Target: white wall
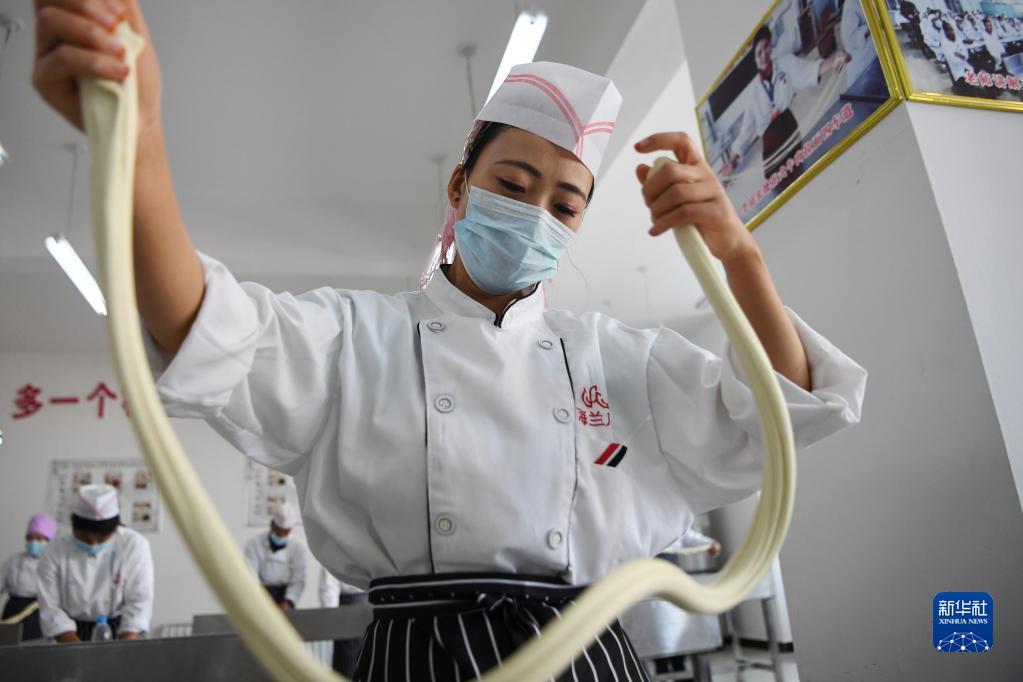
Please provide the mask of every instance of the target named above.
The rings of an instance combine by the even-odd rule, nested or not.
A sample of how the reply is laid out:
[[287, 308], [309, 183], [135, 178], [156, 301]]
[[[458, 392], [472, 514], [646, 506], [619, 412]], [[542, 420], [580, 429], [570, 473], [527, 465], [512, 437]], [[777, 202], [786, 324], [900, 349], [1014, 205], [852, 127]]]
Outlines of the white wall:
[[[96, 418], [95, 404], [47, 405], [35, 415], [19, 420], [11, 420], [17, 390], [28, 382], [43, 389], [45, 395], [86, 395], [101, 380], [116, 389], [115, 374], [106, 354], [57, 355], [1, 353], [0, 358], [0, 399], [3, 403], [0, 425], [5, 437], [0, 453], [3, 469], [0, 479], [0, 556], [5, 558], [23, 549], [25, 524], [32, 513], [45, 510], [50, 463], [56, 459], [142, 459], [129, 424], [120, 406], [107, 405], [105, 419]], [[262, 529], [245, 526], [245, 458], [202, 422], [177, 420], [173, 424], [215, 505], [239, 546]], [[165, 509], [161, 531], [145, 535], [151, 544], [156, 576], [156, 591], [153, 626], [173, 622], [190, 622], [193, 614], [222, 611], [205, 584], [181, 540], [170, 515]], [[318, 567], [310, 567], [306, 591], [299, 605], [315, 607]]]
[[[1017, 338], [1011, 295], [991, 288], [983, 270], [994, 267], [996, 282], [1010, 284], [1009, 254], [976, 253], [968, 259], [956, 249], [964, 231], [978, 218], [989, 222], [985, 237], [1007, 251], [1012, 243], [1003, 234], [1015, 224], [1011, 209], [991, 209], [955, 189], [951, 177], [969, 187], [999, 186], [1002, 174], [1018, 180], [1018, 151], [957, 155], [953, 137], [976, 143], [987, 136], [988, 118], [978, 112], [924, 114], [928, 124], [918, 126], [923, 105], [898, 108], [754, 232], [784, 298], [815, 327], [870, 371], [862, 424], [801, 453], [793, 523], [781, 557], [801, 680], [1016, 680], [1022, 663], [1023, 622], [1014, 616], [1023, 606], [1019, 567], [1023, 561], [1023, 520], [984, 362], [1009, 368], [1007, 355], [985, 350], [986, 335]], [[769, 4], [766, 0], [743, 0], [731, 3], [681, 3], [677, 6], [696, 93], [703, 92]], [[931, 647], [931, 599], [945, 589], [987, 591], [994, 597], [997, 612], [994, 649], [981, 656], [959, 657], [938, 654]], [[977, 296], [1001, 307], [1003, 320], [990, 319], [975, 332]], [[935, 183], [935, 167], [949, 176]], [[991, 158], [997, 169], [975, 162]], [[958, 225], [946, 221], [954, 214], [961, 216]]]
[[1023, 355], [1018, 351], [1023, 332], [1020, 295], [1023, 290], [1023, 270], [1020, 261], [1023, 250], [1023, 213], [1020, 209], [1021, 174], [1019, 162], [1023, 155], [1023, 116], [1017, 113], [972, 110], [954, 107], [939, 107], [910, 103], [909, 112], [949, 243], [968, 308], [1010, 461], [1021, 506], [1023, 502]]

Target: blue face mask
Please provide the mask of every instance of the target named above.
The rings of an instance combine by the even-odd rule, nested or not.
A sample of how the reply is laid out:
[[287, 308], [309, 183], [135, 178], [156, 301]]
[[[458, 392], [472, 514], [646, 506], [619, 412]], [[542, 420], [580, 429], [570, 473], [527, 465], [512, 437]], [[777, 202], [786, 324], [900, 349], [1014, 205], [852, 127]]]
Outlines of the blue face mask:
[[472, 281], [485, 292], [497, 295], [521, 290], [556, 275], [558, 261], [575, 235], [572, 231], [543, 208], [514, 200], [472, 186], [469, 192], [468, 204], [465, 218], [455, 223], [454, 227], [458, 252]]
[[45, 540], [34, 540], [26, 540], [26, 552], [33, 557], [39, 557], [47, 543]]
[[112, 544], [111, 540], [100, 544], [92, 545], [86, 543], [76, 538], [72, 538], [73, 543], [77, 548], [93, 557], [97, 556], [105, 550]]
[[284, 547], [287, 543], [287, 537], [279, 537], [278, 535], [271, 531], [269, 535], [270, 542], [276, 547]]

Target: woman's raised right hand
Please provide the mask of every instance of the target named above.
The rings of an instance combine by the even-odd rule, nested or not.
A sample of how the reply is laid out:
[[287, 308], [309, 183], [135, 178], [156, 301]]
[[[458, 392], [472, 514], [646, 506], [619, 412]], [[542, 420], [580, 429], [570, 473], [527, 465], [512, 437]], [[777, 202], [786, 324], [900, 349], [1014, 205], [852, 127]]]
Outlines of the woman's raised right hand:
[[80, 96], [77, 78], [88, 77], [121, 81], [129, 74], [129, 68], [124, 62], [125, 46], [115, 37], [114, 30], [121, 21], [125, 22], [147, 42], [136, 63], [139, 91], [139, 135], [159, 124], [160, 94], [161, 87], [159, 68], [148, 30], [136, 0], [35, 0], [36, 26], [36, 46], [32, 79], [34, 87], [49, 105], [80, 131], [83, 127]]

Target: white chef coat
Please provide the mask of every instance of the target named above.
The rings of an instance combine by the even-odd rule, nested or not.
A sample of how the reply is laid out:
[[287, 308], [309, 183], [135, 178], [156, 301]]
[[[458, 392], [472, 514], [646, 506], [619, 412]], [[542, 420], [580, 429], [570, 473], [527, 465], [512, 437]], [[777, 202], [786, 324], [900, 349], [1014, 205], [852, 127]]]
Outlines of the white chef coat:
[[679, 539], [678, 545], [682, 548], [688, 548], [712, 545], [717, 542], [715, 539], [702, 533], [694, 527], [690, 527]]
[[972, 67], [967, 60], [968, 50], [957, 34], [957, 39], [953, 41], [942, 35], [941, 49], [954, 81], [965, 77], [968, 71], [972, 71]]
[[304, 590], [306, 579], [307, 553], [305, 545], [298, 539], [289, 536], [286, 546], [275, 551], [271, 550], [267, 531], [249, 539], [245, 547], [245, 560], [263, 585], [272, 586], [286, 585], [285, 598], [296, 606]]
[[[170, 415], [203, 418], [251, 459], [295, 477], [304, 526], [313, 553], [335, 576], [362, 588], [373, 578], [455, 571], [497, 571], [560, 576], [572, 584], [593, 582], [627, 559], [653, 556], [673, 542], [696, 514], [748, 497], [761, 487], [762, 449], [754, 401], [730, 350], [722, 360], [668, 329], [636, 330], [601, 314], [546, 310], [542, 288], [510, 305], [498, 327], [491, 311], [460, 291], [439, 270], [425, 290], [393, 295], [321, 288], [296, 297], [251, 283], [239, 284], [221, 263], [202, 255], [207, 290], [196, 320], [174, 359], [163, 370], [151, 344], [157, 387]], [[779, 375], [799, 448], [806, 446], [859, 421], [866, 372], [789, 312], [805, 347], [814, 382], [809, 393]]]
[[843, 5], [840, 27], [840, 32], [843, 47], [850, 56], [850, 62], [845, 66], [846, 88], [848, 89], [863, 72], [867, 68], [877, 59], [877, 54], [870, 36], [870, 28], [862, 4], [857, 0], [850, 0]]
[[119, 632], [147, 632], [150, 626], [154, 594], [154, 572], [149, 543], [140, 533], [121, 525], [111, 538], [112, 545], [93, 558], [75, 546], [71, 537], [58, 537], [49, 543], [40, 557], [38, 569], [38, 599], [40, 606], [40, 623], [44, 637], [52, 637], [76, 629], [75, 620], [94, 622], [98, 616], [121, 617]]
[[921, 25], [921, 29], [924, 36], [924, 41], [934, 52], [940, 56], [940, 51], [942, 47], [942, 42], [946, 40], [941, 23], [936, 27], [932, 21], [924, 21]]
[[857, 0], [852, 0], [843, 4], [840, 26], [840, 33], [844, 49], [855, 57], [861, 51], [872, 46], [869, 41], [870, 29], [861, 3]]
[[813, 87], [818, 83], [822, 60], [801, 58], [790, 54], [773, 57], [772, 76], [768, 85], [758, 73], [747, 87], [746, 108], [739, 134], [732, 146], [732, 153], [740, 158], [752, 137], [761, 137], [776, 117], [790, 108], [798, 91]]
[[994, 60], [996, 69], [1000, 69], [1002, 65], [1002, 61], [1006, 53], [1006, 49], [999, 36], [992, 33], [988, 33], [986, 29], [982, 32], [981, 36], [988, 52]]
[[37, 595], [37, 586], [36, 575], [39, 558], [25, 552], [7, 559], [0, 568], [0, 598], [4, 595], [33, 598]]
[[358, 588], [347, 584], [332, 575], [325, 567], [321, 566], [318, 589], [319, 600], [321, 607], [338, 607], [341, 594], [358, 594], [364, 592]]

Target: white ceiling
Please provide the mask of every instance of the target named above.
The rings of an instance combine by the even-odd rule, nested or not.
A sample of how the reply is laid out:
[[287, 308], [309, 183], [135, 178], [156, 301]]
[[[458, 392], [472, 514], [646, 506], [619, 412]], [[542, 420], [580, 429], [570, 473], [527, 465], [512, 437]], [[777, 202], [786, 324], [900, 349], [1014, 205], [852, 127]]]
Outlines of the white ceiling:
[[[244, 0], [143, 2], [163, 70], [165, 127], [177, 191], [190, 232], [199, 247], [225, 261], [237, 273], [282, 289], [298, 290], [323, 285], [400, 290], [414, 283], [436, 232], [440, 210], [436, 155], [445, 153], [444, 178], [454, 164], [471, 119], [465, 64], [456, 47], [471, 41], [479, 47], [472, 64], [477, 103], [488, 91], [516, 14], [514, 1], [435, 0], [430, 2], [376, 2]], [[26, 21], [25, 29], [13, 36], [4, 55], [0, 91], [0, 140], [11, 157], [0, 173], [0, 351], [51, 352], [100, 349], [105, 345], [101, 325], [42, 249], [44, 236], [64, 229], [71, 165], [65, 143], [81, 138], [46, 108], [30, 87], [33, 22], [28, 1], [0, 0], [0, 8]], [[547, 11], [550, 24], [536, 59], [567, 62], [597, 72], [607, 73], [644, 4], [643, 0], [542, 0], [529, 4]], [[662, 69], [634, 63], [612, 75], [627, 98], [623, 117], [636, 126], [643, 117], [635, 107], [649, 106], [682, 61], [680, 43]], [[81, 163], [71, 239], [88, 261], [90, 254], [85, 163]], [[672, 13], [670, 2], [650, 0]]]

